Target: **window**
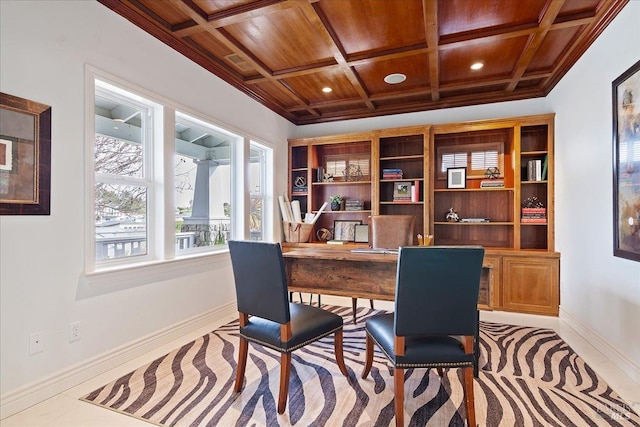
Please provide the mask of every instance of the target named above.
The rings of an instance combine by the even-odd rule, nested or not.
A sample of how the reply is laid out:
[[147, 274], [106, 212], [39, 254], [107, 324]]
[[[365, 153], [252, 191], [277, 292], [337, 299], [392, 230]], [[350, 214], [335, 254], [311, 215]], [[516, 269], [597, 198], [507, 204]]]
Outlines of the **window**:
[[95, 99], [95, 136], [93, 149], [95, 174], [94, 204], [95, 232], [95, 261], [101, 261], [135, 257], [145, 257], [149, 255], [148, 214], [151, 195], [151, 153], [150, 146], [153, 142], [152, 119], [153, 104], [141, 98], [136, 99], [110, 91], [102, 87], [97, 87]]
[[266, 147], [252, 141], [250, 147], [250, 177], [249, 181], [250, 191], [250, 236], [251, 240], [266, 240], [266, 233], [265, 223], [268, 219], [268, 213], [264, 207], [268, 205], [267, 194], [268, 182], [267, 175], [268, 165], [270, 162], [269, 156], [270, 150]]
[[346, 155], [329, 155], [324, 157], [325, 165], [325, 173], [332, 175], [335, 181], [364, 180], [370, 180], [370, 158], [361, 154], [348, 154]]
[[437, 174], [437, 179], [446, 179], [446, 173], [448, 168], [459, 167], [467, 167], [467, 178], [484, 178], [486, 169], [496, 167], [500, 172], [501, 177], [503, 172], [504, 152], [504, 145], [501, 141], [495, 143], [471, 144], [466, 145], [442, 146], [437, 148], [437, 159], [438, 163]]
[[[268, 213], [272, 210], [273, 188], [273, 149], [248, 137], [226, 129], [166, 101], [158, 102], [153, 95], [137, 89], [123, 89], [124, 83], [114, 84], [115, 79], [92, 70], [88, 74], [87, 87], [94, 96], [88, 98], [89, 115], [94, 114], [93, 127], [86, 125], [90, 146], [87, 152], [87, 171], [91, 180], [87, 192], [90, 204], [87, 216], [92, 225], [88, 230], [87, 273], [192, 255], [226, 250], [230, 238], [264, 240], [273, 234], [273, 220]], [[249, 177], [250, 183], [244, 182], [244, 176]], [[234, 196], [237, 201], [234, 213]]]
[[176, 239], [176, 254], [181, 255], [201, 251], [210, 247], [226, 245], [232, 234], [231, 200], [233, 171], [231, 157], [233, 144], [242, 143], [242, 137], [226, 131], [212, 124], [178, 112], [175, 123], [175, 165]]

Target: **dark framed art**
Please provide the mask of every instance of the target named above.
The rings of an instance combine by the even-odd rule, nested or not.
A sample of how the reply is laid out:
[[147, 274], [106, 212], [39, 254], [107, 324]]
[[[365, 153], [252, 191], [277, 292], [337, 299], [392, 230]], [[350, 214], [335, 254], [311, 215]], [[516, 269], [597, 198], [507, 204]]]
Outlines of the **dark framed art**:
[[51, 107], [46, 105], [0, 92], [0, 215], [50, 215], [51, 148]]
[[467, 167], [455, 167], [453, 168], [447, 168], [447, 189], [462, 189], [466, 188], [466, 173]]
[[613, 206], [614, 256], [640, 261], [640, 60], [612, 82], [613, 116]]

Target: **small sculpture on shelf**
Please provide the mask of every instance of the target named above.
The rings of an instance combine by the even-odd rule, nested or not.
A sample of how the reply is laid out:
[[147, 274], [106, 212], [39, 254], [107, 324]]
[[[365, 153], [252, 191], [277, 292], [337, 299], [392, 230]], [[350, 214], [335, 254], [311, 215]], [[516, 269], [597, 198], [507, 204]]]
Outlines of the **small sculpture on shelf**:
[[363, 179], [363, 174], [361, 169], [359, 165], [351, 165], [351, 164], [347, 166], [347, 167], [343, 172], [344, 177], [346, 182], [347, 181], [359, 181]]
[[532, 197], [529, 197], [523, 201], [522, 206], [524, 208], [544, 208], [544, 204], [535, 196], [530, 196]]
[[499, 168], [495, 167], [489, 167], [491, 168], [487, 168], [485, 172], [485, 178], [492, 179], [496, 179], [500, 177], [500, 173]]
[[333, 182], [334, 180], [334, 176], [333, 174], [325, 173], [323, 177], [323, 182]]
[[451, 207], [446, 215], [446, 221], [451, 222], [459, 222], [460, 220], [458, 213], [457, 213], [453, 207]]

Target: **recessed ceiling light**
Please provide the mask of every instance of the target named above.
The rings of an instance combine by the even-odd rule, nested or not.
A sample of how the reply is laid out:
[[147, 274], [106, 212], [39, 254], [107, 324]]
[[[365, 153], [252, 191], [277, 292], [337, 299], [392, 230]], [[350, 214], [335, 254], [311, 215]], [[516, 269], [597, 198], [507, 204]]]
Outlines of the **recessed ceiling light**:
[[325, 87], [321, 90], [325, 93], [329, 93], [332, 92], [332, 88], [329, 87]]
[[406, 75], [399, 73], [388, 74], [384, 79], [384, 81], [388, 84], [396, 84], [404, 82], [406, 79]]
[[473, 70], [479, 70], [483, 68], [484, 64], [480, 62], [477, 62], [473, 64], [469, 67]]

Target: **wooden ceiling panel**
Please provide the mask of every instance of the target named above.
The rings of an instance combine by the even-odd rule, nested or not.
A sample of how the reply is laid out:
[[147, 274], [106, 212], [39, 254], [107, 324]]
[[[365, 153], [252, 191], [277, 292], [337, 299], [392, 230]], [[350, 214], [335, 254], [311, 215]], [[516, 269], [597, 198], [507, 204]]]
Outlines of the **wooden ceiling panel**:
[[544, 71], [551, 72], [553, 68], [566, 53], [566, 50], [572, 45], [572, 41], [578, 36], [582, 27], [571, 27], [549, 32], [534, 56], [531, 61], [527, 69], [527, 73], [532, 73]]
[[292, 108], [300, 104], [296, 100], [292, 95], [290, 91], [286, 90], [282, 85], [274, 82], [268, 81], [263, 82], [255, 84], [253, 87], [269, 98], [274, 100], [285, 109]]
[[252, 18], [224, 28], [229, 35], [239, 42], [243, 50], [250, 52], [270, 69], [274, 72], [291, 69], [303, 68], [330, 61], [334, 62], [332, 54], [324, 41], [318, 37], [313, 26], [299, 8], [292, 7], [272, 13]]
[[[627, 0], [97, 0], [105, 6], [288, 120], [298, 125], [538, 97], [547, 95], [626, 4]], [[396, 85], [388, 85], [382, 81], [390, 73], [404, 73], [408, 80]], [[484, 68], [472, 72], [469, 67], [475, 61], [484, 62]], [[321, 92], [325, 85], [334, 90], [330, 93]]]
[[[402, 91], [412, 91], [418, 89], [430, 89], [429, 70], [429, 63], [427, 54], [417, 55], [400, 57], [378, 62], [369, 62], [355, 65], [354, 68], [364, 85], [369, 94], [374, 95]], [[400, 73], [405, 74], [407, 78], [404, 82], [391, 85], [384, 82], [384, 77], [393, 73]]]
[[422, 0], [403, 0], [399, 1], [379, 0], [360, 0], [359, 2], [345, 1], [324, 1], [318, 2], [318, 7], [327, 20], [330, 27], [335, 33], [347, 56], [363, 52], [370, 52], [391, 51], [405, 46], [426, 45]]
[[441, 37], [459, 33], [464, 33], [499, 27], [509, 27], [536, 26], [548, 0], [472, 0], [474, 5], [470, 8], [470, 0], [438, 0], [438, 6], [439, 28]]
[[202, 32], [193, 34], [184, 40], [189, 41], [205, 54], [222, 61], [221, 65], [229, 68], [231, 72], [237, 73], [241, 74], [244, 78], [254, 77], [260, 75], [258, 71], [250, 62], [248, 62], [235, 52], [219, 42], [214, 36], [207, 32]]
[[[521, 53], [528, 41], [528, 37], [522, 36], [497, 41], [489, 40], [470, 42], [463, 44], [457, 44], [455, 48], [443, 49], [440, 53], [440, 60], [441, 84], [461, 83], [476, 80], [486, 80], [511, 76]], [[470, 66], [478, 61], [485, 65], [481, 70], [471, 70]]]
[[[258, 0], [192, 0], [204, 13], [208, 15], [212, 15], [221, 13], [235, 9], [239, 9], [244, 7], [261, 3], [264, 1]], [[159, 0], [151, 0], [157, 2]]]
[[160, 2], [156, 0], [130, 0], [131, 5], [138, 8], [147, 16], [160, 23], [173, 27], [191, 21], [190, 17], [185, 13], [175, 4]]
[[[335, 67], [329, 72], [309, 74], [284, 79], [284, 83], [288, 86], [303, 99], [312, 104], [323, 103], [328, 103], [334, 101], [360, 99], [359, 95], [341, 68]], [[328, 87], [333, 90], [328, 93], [321, 91], [324, 87]]]

